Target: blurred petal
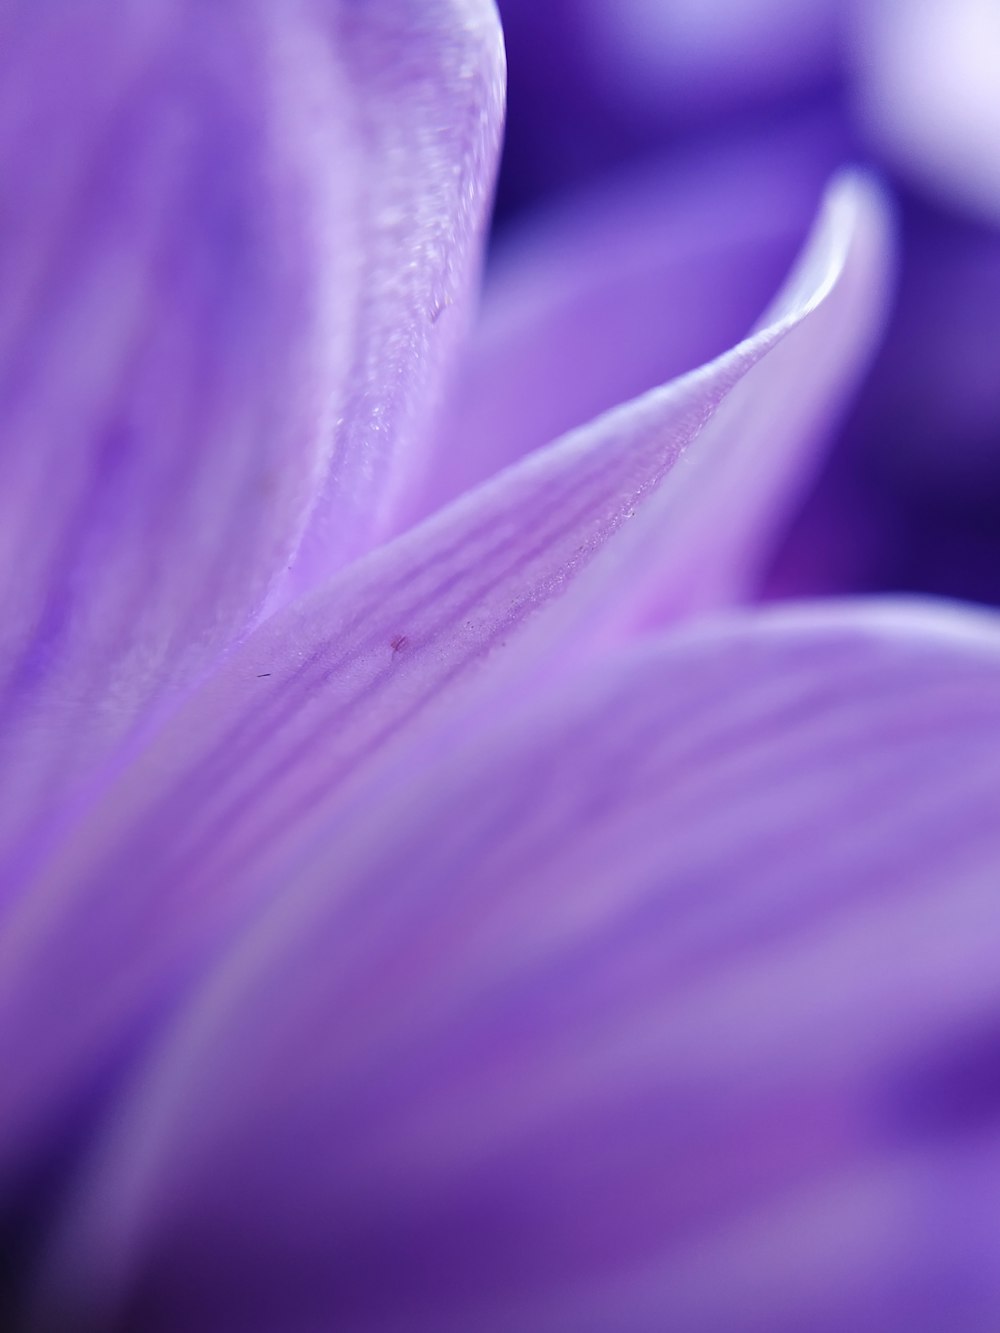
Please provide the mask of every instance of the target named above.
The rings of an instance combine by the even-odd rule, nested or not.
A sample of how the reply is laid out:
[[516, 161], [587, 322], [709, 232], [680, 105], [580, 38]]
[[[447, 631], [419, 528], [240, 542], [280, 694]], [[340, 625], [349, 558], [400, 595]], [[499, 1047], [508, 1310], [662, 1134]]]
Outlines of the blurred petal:
[[661, 116], [688, 116], [706, 111], [736, 108], [808, 90], [829, 80], [837, 69], [843, 0], [668, 0], [619, 0], [611, 6], [602, 0], [583, 0], [583, 19], [595, 50], [601, 52], [601, 73], [611, 82], [617, 97]]
[[760, 136], [617, 176], [610, 185], [573, 198], [530, 224], [507, 232], [491, 265], [481, 314], [465, 351], [436, 471], [430, 477], [422, 506], [427, 513], [527, 453], [602, 413], [719, 355], [745, 335], [779, 285], [814, 216], [823, 188], [845, 152], [842, 134], [824, 118], [790, 132]]
[[117, 5], [88, 0], [78, 6], [20, 6], [3, 21], [0, 162], [7, 205], [0, 210], [0, 407], [5, 472], [0, 507], [4, 607], [0, 733], [3, 780], [0, 844], [27, 826], [39, 802], [51, 804], [68, 783], [80, 784], [140, 710], [169, 685], [187, 686], [288, 589], [287, 570], [306, 531], [291, 587], [316, 579], [382, 535], [400, 505], [443, 356], [460, 322], [458, 309], [473, 273], [500, 118], [502, 52], [489, 0], [397, 0], [372, 8], [341, 1]]
[[500, 190], [501, 212], [551, 195], [643, 153], [681, 145], [693, 129], [732, 133], [725, 114], [768, 116], [773, 130], [792, 102], [794, 116], [834, 95], [842, 61], [840, 26], [845, 0], [613, 0], [499, 0], [511, 68], [511, 95]]
[[[26, 1169], [77, 1120], [81, 1099], [92, 1094], [190, 968], [266, 897], [282, 891], [290, 863], [334, 809], [350, 821], [352, 786], [380, 754], [386, 781], [426, 764], [428, 751], [516, 699], [537, 675], [583, 658], [643, 589], [668, 596], [673, 614], [709, 603], [730, 579], [715, 562], [744, 564], [770, 500], [767, 486], [781, 487], [796, 442], [784, 435], [786, 416], [800, 430], [815, 360], [821, 388], [854, 360], [877, 308], [884, 239], [878, 199], [864, 183], [850, 178], [834, 188], [816, 235], [767, 326], [720, 360], [541, 452], [355, 566], [304, 607], [269, 620], [186, 708], [171, 718], [138, 764], [128, 765], [71, 831], [59, 829], [52, 858], [8, 917], [0, 941], [0, 1064], [20, 1070], [0, 1121], [0, 1180]], [[713, 468], [689, 465], [691, 444], [709, 449]], [[740, 448], [761, 441], [762, 455], [741, 462]], [[768, 372], [775, 357], [796, 379]], [[417, 723], [438, 728], [418, 744]], [[684, 504], [668, 501], [676, 485]], [[745, 388], [737, 411], [727, 406]]]
[[[737, 383], [702, 430], [697, 450], [688, 452], [666, 488], [651, 498], [644, 523], [631, 526], [620, 544], [609, 551], [603, 575], [619, 587], [611, 622], [619, 627], [668, 622], [696, 610], [737, 601], [757, 592], [766, 561], [845, 407], [883, 331], [893, 276], [891, 230], [884, 197], [872, 180], [844, 174], [828, 194], [826, 215], [831, 245], [844, 245], [837, 281], [818, 302], [806, 294], [824, 290], [824, 256], [820, 245], [807, 250], [797, 272], [762, 320], [764, 329], [780, 325], [807, 306], [814, 316], [775, 346], [756, 372]], [[608, 605], [606, 591], [594, 600]]]
[[934, 606], [831, 605], [710, 622], [645, 647], [531, 703], [307, 856], [282, 901], [215, 972], [107, 1128], [51, 1265], [46, 1300], [79, 1329], [96, 1312], [100, 1326], [157, 1330], [282, 1329], [453, 1330], [797, 1330], [985, 1330], [1000, 1301], [993, 1253], [1000, 1128], [996, 755], [1000, 728], [1000, 621]]
[[854, 6], [859, 79], [858, 106], [876, 143], [922, 186], [1000, 225], [1000, 45], [1000, 7], [993, 0], [868, 0]]
[[[361, 163], [339, 128], [346, 111], [323, 60], [300, 48], [314, 34], [299, 21], [270, 25], [260, 6], [120, 6], [88, 4], [6, 8], [1, 139], [6, 200], [0, 256], [3, 445], [4, 653], [10, 703], [56, 679], [74, 703], [96, 679], [124, 711], [179, 659], [185, 668], [248, 626], [294, 547], [325, 451], [321, 418], [350, 349], [333, 302], [354, 301], [352, 197]], [[331, 152], [344, 162], [344, 180], [337, 191], [313, 182]], [[100, 79], [81, 50], [100, 62]]]

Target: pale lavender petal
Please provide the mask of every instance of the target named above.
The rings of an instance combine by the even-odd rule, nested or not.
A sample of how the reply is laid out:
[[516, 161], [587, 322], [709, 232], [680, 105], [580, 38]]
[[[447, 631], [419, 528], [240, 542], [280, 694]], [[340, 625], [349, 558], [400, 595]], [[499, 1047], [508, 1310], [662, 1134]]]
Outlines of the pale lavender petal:
[[997, 748], [1000, 731], [1000, 621], [920, 603], [805, 607], [709, 622], [640, 648], [531, 703], [303, 858], [279, 903], [214, 972], [106, 1128], [52, 1255], [42, 1302], [75, 1322], [97, 1311], [101, 1326], [162, 1330], [347, 1328], [384, 1333], [639, 1331], [984, 1333], [1000, 1305], [994, 1198], [1000, 1178]]
[[600, 189], [591, 189], [505, 233], [488, 271], [482, 310], [465, 351], [446, 423], [446, 436], [421, 500], [427, 513], [527, 453], [602, 413], [719, 355], [747, 333], [787, 271], [814, 214], [824, 186], [845, 152], [842, 134], [822, 116], [783, 134], [753, 135], [723, 148], [644, 166]]
[[[350, 822], [352, 793], [376, 759], [391, 786], [397, 767], [421, 766], [428, 745], [444, 745], [476, 723], [480, 711], [505, 710], [538, 675], [582, 661], [636, 604], [635, 593], [672, 590], [671, 614], [710, 604], [725, 579], [708, 573], [745, 560], [758, 533], [738, 515], [762, 505], [792, 462], [787, 456], [739, 459], [742, 445], [795, 446], [784, 434], [786, 413], [797, 428], [814, 360], [821, 383], [853, 361], [878, 309], [884, 223], [877, 195], [853, 177], [836, 186], [815, 237], [768, 325], [723, 358], [545, 450], [354, 566], [304, 607], [271, 618], [158, 735], [70, 830], [60, 829], [50, 861], [40, 866], [0, 934], [0, 1062], [22, 1071], [0, 1118], [0, 1179], [22, 1171], [75, 1119], [81, 1097], [92, 1092], [191, 966], [281, 885], [289, 861], [334, 811]], [[734, 484], [744, 488], [735, 513], [718, 518]], [[742, 388], [749, 391], [719, 432], [713, 427]], [[704, 444], [716, 470], [688, 466]], [[799, 378], [787, 381], [768, 370], [774, 359]], [[418, 745], [420, 726], [435, 732]], [[668, 502], [676, 485], [684, 505]]]
[[414, 490], [437, 443], [433, 427], [454, 352], [468, 325], [470, 301], [478, 292], [483, 235], [493, 188], [504, 105], [505, 76], [502, 38], [493, 0], [402, 0], [360, 5], [354, 0], [311, 0], [325, 14], [329, 40], [357, 106], [354, 130], [365, 156], [362, 269], [348, 390], [335, 422], [328, 479], [292, 573], [291, 588], [300, 591], [325, 580], [340, 563], [401, 528], [412, 518]]
[[364, 8], [343, 0], [198, 4], [155, 0], [143, 5], [17, 6], [0, 21], [0, 150], [7, 203], [0, 211], [0, 411], [4, 458], [0, 537], [4, 617], [0, 655], [0, 844], [30, 829], [32, 815], [90, 772], [143, 707], [169, 687], [186, 688], [269, 608], [378, 539], [403, 503], [446, 353], [459, 329], [492, 178], [502, 99], [502, 54], [495, 12], [489, 0], [400, 1]]
[[923, 187], [996, 224], [1000, 222], [1000, 46], [1000, 5], [988, 0], [869, 0], [853, 7], [858, 80], [857, 99], [859, 112], [877, 146]]

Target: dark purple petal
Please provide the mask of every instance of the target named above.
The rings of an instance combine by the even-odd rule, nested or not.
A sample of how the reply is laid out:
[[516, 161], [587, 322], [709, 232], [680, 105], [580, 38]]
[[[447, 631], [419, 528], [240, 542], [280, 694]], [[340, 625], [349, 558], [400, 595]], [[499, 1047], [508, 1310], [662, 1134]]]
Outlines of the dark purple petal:
[[1000, 894], [996, 782], [1000, 711], [1000, 621], [919, 604], [809, 607], [706, 623], [642, 647], [534, 701], [303, 856], [278, 903], [211, 976], [107, 1127], [54, 1252], [43, 1302], [76, 1320], [97, 1310], [101, 1326], [166, 1330], [347, 1328], [385, 1333], [621, 1331], [985, 1333], [1000, 1301], [993, 1250], [1000, 1165]]
[[5, 187], [0, 212], [0, 424], [4, 466], [0, 518], [4, 618], [0, 651], [0, 845], [25, 831], [39, 806], [92, 779], [92, 769], [145, 706], [169, 688], [188, 688], [230, 643], [293, 590], [326, 576], [399, 522], [447, 352], [460, 326], [491, 184], [502, 101], [502, 49], [490, 0], [392, 0], [388, 4], [158, 0], [128, 6], [88, 0], [78, 5], [14, 6], [0, 22], [0, 163]]
[[[885, 239], [880, 199], [867, 183], [850, 177], [835, 187], [816, 234], [766, 326], [717, 362], [608, 416], [536, 455], [346, 571], [315, 599], [267, 622], [85, 814], [37, 874], [0, 935], [0, 1061], [22, 1071], [0, 1118], [0, 1179], [21, 1171], [75, 1120], [81, 1094], [92, 1090], [194, 963], [282, 883], [288, 863], [337, 809], [349, 821], [352, 793], [368, 763], [382, 755], [384, 782], [425, 762], [428, 747], [509, 705], [540, 673], [564, 672], [651, 604], [671, 618], [712, 603], [738, 583], [802, 444], [808, 448], [813, 411], [826, 411], [831, 384], [853, 370], [880, 312]], [[438, 722], [434, 738], [410, 745], [419, 725]]]

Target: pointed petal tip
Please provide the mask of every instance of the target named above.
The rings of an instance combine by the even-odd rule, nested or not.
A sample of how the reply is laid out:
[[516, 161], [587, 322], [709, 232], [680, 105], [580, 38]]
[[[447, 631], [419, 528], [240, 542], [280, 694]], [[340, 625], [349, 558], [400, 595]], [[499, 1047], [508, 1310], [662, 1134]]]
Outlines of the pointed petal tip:
[[760, 323], [761, 328], [772, 326], [792, 327], [823, 303], [847, 276], [852, 265], [858, 270], [860, 279], [872, 286], [872, 311], [877, 313], [876, 323], [887, 314], [895, 256], [895, 212], [890, 193], [878, 174], [867, 168], [851, 166], [839, 171], [828, 183], [810, 234], [788, 279]]

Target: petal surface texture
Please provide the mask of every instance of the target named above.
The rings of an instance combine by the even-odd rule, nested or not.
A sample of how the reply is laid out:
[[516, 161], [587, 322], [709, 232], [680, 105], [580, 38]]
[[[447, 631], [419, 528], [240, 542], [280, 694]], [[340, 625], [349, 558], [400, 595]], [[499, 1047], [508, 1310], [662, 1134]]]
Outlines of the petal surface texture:
[[313, 8], [326, 16], [326, 26], [356, 107], [355, 129], [364, 165], [364, 226], [359, 308], [355, 314], [347, 392], [337, 420], [328, 479], [292, 573], [292, 588], [300, 591], [326, 579], [335, 567], [407, 524], [411, 516], [414, 489], [436, 445], [436, 412], [479, 285], [482, 243], [492, 196], [504, 107], [505, 73], [502, 37], [493, 0], [392, 0], [372, 5], [350, 0], [312, 0]]
[[60, 837], [0, 935], [0, 1061], [20, 1070], [0, 1118], [0, 1179], [23, 1170], [73, 1116], [81, 1090], [101, 1080], [191, 968], [262, 902], [282, 892], [298, 851], [331, 819], [353, 820], [353, 800], [378, 803], [380, 790], [529, 689], [551, 673], [563, 673], [656, 608], [659, 618], [674, 619], [724, 600], [740, 585], [755, 546], [765, 538], [773, 507], [812, 444], [810, 430], [862, 357], [881, 309], [886, 240], [879, 196], [853, 176], [835, 187], [816, 234], [768, 323], [724, 357], [539, 452], [351, 568], [305, 605], [271, 617], [117, 777]]
[[468, 282], [474, 277], [501, 112], [502, 56], [495, 12], [487, 0], [394, 1], [377, 6], [327, 1], [114, 4], [89, 0], [79, 5], [5, 6], [0, 23], [0, 178], [0, 427], [4, 484], [0, 498], [0, 773], [0, 846], [68, 784], [89, 781], [91, 769], [149, 701], [187, 685], [292, 589], [323, 576], [382, 537], [403, 503], [445, 351], [454, 339]]
[[46, 1287], [74, 1328], [185, 1329], [420, 1331], [690, 1330], [694, 1333], [986, 1330], [1000, 1307], [1000, 1281], [993, 1258], [1000, 1152], [1000, 1027], [997, 748], [1000, 737], [1000, 621], [929, 604], [832, 604], [711, 620], [623, 652], [509, 717], [301, 861], [291, 890], [213, 973], [110, 1122], [63, 1230]]

